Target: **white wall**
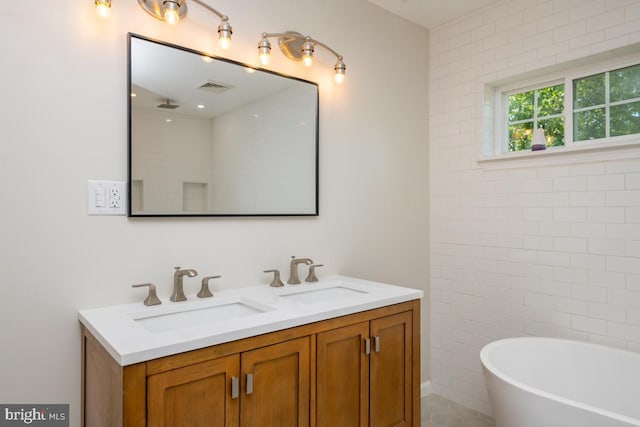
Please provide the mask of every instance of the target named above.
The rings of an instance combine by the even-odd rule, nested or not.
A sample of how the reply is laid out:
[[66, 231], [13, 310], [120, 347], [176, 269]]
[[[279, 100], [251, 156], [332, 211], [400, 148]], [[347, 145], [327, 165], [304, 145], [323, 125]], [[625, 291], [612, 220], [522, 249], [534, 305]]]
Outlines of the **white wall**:
[[[309, 189], [315, 188], [316, 168], [316, 88], [312, 85], [297, 84], [212, 119], [211, 188], [211, 207], [213, 211], [223, 213], [253, 212], [268, 213], [294, 212], [311, 214], [315, 212], [315, 193]], [[248, 122], [247, 117], [256, 117]]]
[[[134, 1], [114, 1], [112, 20], [105, 23], [96, 19], [92, 0], [58, 0], [54, 6], [42, 0], [28, 2], [3, 2], [0, 23], [2, 77], [0, 183], [2, 214], [0, 229], [3, 268], [0, 313], [1, 368], [0, 403], [71, 403], [72, 426], [79, 426], [80, 384], [79, 309], [141, 300], [144, 293], [129, 286], [134, 283], [155, 281], [161, 296], [169, 296], [173, 265], [194, 268], [202, 274], [223, 274], [219, 288], [268, 283], [264, 268], [286, 269], [290, 255], [308, 256], [326, 266], [318, 274], [340, 273], [428, 290], [427, 173], [427, 31], [393, 16], [363, 0], [337, 0], [211, 1], [212, 5], [229, 15], [235, 32], [230, 58], [253, 64], [260, 32], [296, 30], [310, 34], [342, 52], [348, 67], [346, 84], [338, 88], [331, 83], [334, 58], [317, 51], [317, 66], [308, 72], [275, 52], [272, 69], [320, 82], [320, 217], [314, 218], [179, 219], [135, 219], [87, 215], [87, 179], [126, 180], [126, 31], [130, 31], [220, 55], [211, 17], [193, 4], [188, 18], [174, 29], [150, 18]], [[187, 282], [186, 289], [196, 292], [196, 282]]]
[[434, 390], [467, 406], [489, 413], [489, 408], [478, 355], [482, 345], [499, 338], [526, 335], [556, 336], [598, 342], [640, 352], [640, 159], [632, 156], [622, 160], [583, 162], [521, 168], [484, 169], [476, 162], [482, 140], [483, 84], [640, 42], [640, 2], [636, 0], [498, 0], [494, 4], [435, 29], [430, 33], [430, 187], [432, 334], [432, 369]]

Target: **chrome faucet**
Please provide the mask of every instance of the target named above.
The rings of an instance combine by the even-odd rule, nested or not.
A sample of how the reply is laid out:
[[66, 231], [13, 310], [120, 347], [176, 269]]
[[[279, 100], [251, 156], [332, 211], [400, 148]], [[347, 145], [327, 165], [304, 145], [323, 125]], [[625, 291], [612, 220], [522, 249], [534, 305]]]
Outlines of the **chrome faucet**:
[[310, 258], [300, 258], [296, 259], [293, 255], [290, 264], [290, 275], [287, 284], [299, 284], [301, 283], [299, 279], [298, 272], [298, 264], [303, 263], [310, 266], [313, 262]]
[[192, 277], [197, 276], [197, 271], [192, 269], [187, 269], [181, 270], [179, 266], [175, 268], [173, 287], [173, 292], [170, 298], [170, 301], [177, 302], [187, 300], [183, 290], [183, 276]]

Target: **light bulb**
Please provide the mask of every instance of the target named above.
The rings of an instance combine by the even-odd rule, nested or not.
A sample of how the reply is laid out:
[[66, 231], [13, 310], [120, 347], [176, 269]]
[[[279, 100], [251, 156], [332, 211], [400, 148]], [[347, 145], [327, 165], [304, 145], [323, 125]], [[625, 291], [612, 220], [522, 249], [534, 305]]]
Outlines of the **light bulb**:
[[228, 21], [228, 17], [224, 16], [217, 29], [218, 30], [219, 40], [220, 47], [224, 50], [226, 50], [230, 47], [232, 34], [232, 28]]
[[334, 67], [335, 72], [334, 79], [337, 84], [341, 84], [344, 82], [345, 78], [346, 66], [341, 57], [340, 56], [337, 62]]
[[270, 58], [270, 54], [267, 50], [267, 52], [261, 52], [259, 55], [259, 60], [261, 64], [261, 65], [265, 66], [269, 64]]
[[258, 57], [261, 65], [265, 66], [269, 64], [270, 57], [271, 45], [265, 33], [263, 35], [258, 45], [258, 49], [259, 53]]
[[229, 37], [220, 37], [219, 40], [220, 47], [224, 50], [225, 50], [229, 49], [231, 41], [231, 38]]
[[164, 6], [164, 19], [167, 24], [172, 25], [177, 25], [180, 20], [179, 10], [179, 6], [176, 2], [172, 1], [165, 1]]
[[105, 19], [105, 20], [110, 18], [111, 14], [111, 1], [109, 0], [95, 0], [96, 12], [100, 18]]
[[311, 41], [310, 38], [307, 38], [301, 49], [302, 55], [302, 60], [304, 64], [306, 67], [310, 67], [312, 65], [313, 61], [314, 45]]
[[313, 60], [312, 56], [308, 55], [304, 55], [306, 56], [303, 56], [303, 64], [307, 67], [308, 67], [312, 66], [313, 62]]

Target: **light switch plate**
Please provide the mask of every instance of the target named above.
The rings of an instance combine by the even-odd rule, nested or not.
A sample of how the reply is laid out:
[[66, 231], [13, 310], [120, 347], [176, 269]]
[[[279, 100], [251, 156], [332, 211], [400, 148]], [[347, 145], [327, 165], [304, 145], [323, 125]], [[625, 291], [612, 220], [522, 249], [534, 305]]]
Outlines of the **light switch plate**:
[[126, 215], [126, 203], [127, 199], [126, 186], [126, 182], [118, 181], [106, 181], [88, 180], [88, 215]]

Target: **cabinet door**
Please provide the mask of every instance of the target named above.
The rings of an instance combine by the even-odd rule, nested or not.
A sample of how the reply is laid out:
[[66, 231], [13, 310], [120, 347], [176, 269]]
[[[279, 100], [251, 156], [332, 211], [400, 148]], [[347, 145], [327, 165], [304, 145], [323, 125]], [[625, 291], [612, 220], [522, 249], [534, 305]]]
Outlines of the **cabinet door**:
[[239, 427], [239, 407], [238, 398], [231, 398], [232, 377], [239, 377], [239, 355], [234, 355], [200, 363], [169, 371], [149, 376], [147, 380], [148, 388], [147, 401], [148, 427], [177, 427], [181, 426], [198, 427]]
[[300, 338], [242, 353], [241, 359], [243, 390], [241, 408], [241, 425], [249, 427], [305, 427], [309, 426], [310, 386], [310, 337]]
[[317, 427], [368, 427], [369, 395], [369, 362], [365, 350], [365, 340], [369, 335], [369, 322], [364, 322], [317, 334]]
[[412, 422], [412, 317], [411, 312], [405, 312], [371, 321], [371, 335], [373, 343], [370, 361], [370, 426], [375, 427], [411, 426]]

